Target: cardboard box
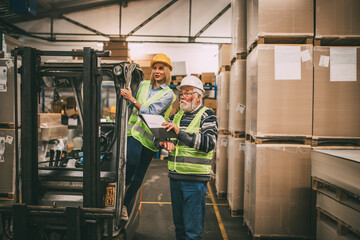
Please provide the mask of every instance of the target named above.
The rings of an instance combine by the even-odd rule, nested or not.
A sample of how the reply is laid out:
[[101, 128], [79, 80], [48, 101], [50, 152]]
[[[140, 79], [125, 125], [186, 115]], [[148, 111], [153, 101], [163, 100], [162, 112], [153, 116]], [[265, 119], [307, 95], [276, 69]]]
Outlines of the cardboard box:
[[118, 50], [124, 49], [128, 49], [128, 43], [123, 41], [124, 42], [116, 41], [105, 41], [107, 42], [103, 42], [103, 48], [104, 52], [106, 50], [113, 50], [120, 49]]
[[[3, 138], [3, 142], [0, 143], [4, 148], [4, 152], [0, 156], [0, 194], [7, 194], [8, 198], [13, 198], [15, 194], [15, 163], [15, 129], [0, 129], [0, 137]], [[20, 136], [20, 128], [19, 130], [19, 138]], [[9, 140], [10, 137], [13, 140]]]
[[[313, 136], [342, 137], [360, 137], [360, 51], [360, 47], [336, 47], [316, 46], [314, 52], [314, 111]], [[336, 64], [336, 61], [340, 61], [349, 56], [355, 64], [341, 65]], [[351, 51], [349, 55], [336, 54], [337, 52], [341, 53], [345, 51]], [[320, 62], [320, 59], [328, 58], [328, 61]], [[352, 66], [353, 71], [346, 70]]]
[[360, 16], [359, 12], [360, 8], [360, 1], [356, 0], [316, 0], [316, 37], [343, 36], [360, 36]]
[[127, 56], [116, 56], [112, 57], [103, 57], [100, 59], [105, 60], [117, 60], [130, 62], [131, 59]]
[[228, 169], [228, 136], [226, 135], [218, 135], [218, 139], [216, 145], [216, 172], [215, 183], [216, 189], [218, 196], [225, 195], [227, 191]]
[[246, 141], [245, 149], [244, 216], [244, 221], [249, 227], [253, 235], [285, 237], [289, 239], [295, 237], [311, 237], [312, 232], [311, 215], [311, 162], [310, 158], [311, 146], [307, 145], [283, 144], [254, 144]]
[[149, 67], [150, 69], [150, 65], [151, 61], [147, 60], [134, 60], [135, 63], [139, 64], [141, 68], [145, 67]]
[[[312, 136], [312, 114], [313, 80], [312, 45], [272, 45], [268, 44], [264, 45], [259, 44], [250, 54], [247, 59], [247, 71], [246, 75], [248, 92], [246, 93], [248, 102], [246, 104], [250, 112], [247, 116], [247, 123], [250, 124], [250, 134], [257, 136], [267, 136], [271, 135], [286, 136]], [[302, 54], [308, 57], [301, 57]], [[278, 57], [275, 62], [275, 55]], [[290, 61], [294, 62], [289, 64]]]
[[142, 54], [138, 55], [131, 56], [131, 58], [135, 61], [149, 61], [149, 62], [153, 60], [153, 58], [158, 54]]
[[43, 127], [55, 125], [61, 125], [61, 114], [59, 113], [40, 113], [38, 114], [39, 118], [39, 124], [40, 128], [42, 125]]
[[241, 138], [234, 138], [230, 136], [228, 138], [228, 180], [227, 197], [230, 207], [232, 211], [242, 211], [244, 204], [244, 182], [245, 148], [245, 139]]
[[39, 126], [40, 130], [38, 139], [42, 141], [47, 141], [51, 140], [56, 139], [67, 137], [67, 126], [61, 124], [61, 114], [55, 113], [40, 113], [39, 116]]
[[223, 44], [219, 45], [219, 63], [220, 69], [223, 66], [230, 66], [231, 64], [231, 57], [232, 45], [230, 44]]
[[246, 103], [246, 60], [239, 59], [235, 61], [231, 67], [230, 74], [229, 100], [229, 131], [232, 132], [238, 131], [239, 132], [245, 132]]
[[348, 191], [355, 194], [355, 195], [360, 196], [360, 150], [351, 149], [335, 150], [331, 150], [323, 149], [318, 148], [313, 150], [311, 154], [312, 165], [311, 172], [312, 177], [316, 177]]
[[129, 57], [129, 50], [127, 49], [121, 49], [119, 50], [110, 50], [111, 52], [111, 57]]
[[235, 58], [237, 53], [242, 53], [247, 52], [247, 44], [246, 46], [247, 40], [247, 21], [246, 16], [247, 18], [246, 0], [231, 0], [232, 20], [231, 29], [232, 47], [230, 58], [232, 59]]
[[152, 69], [149, 67], [141, 67], [142, 70], [144, 74], [144, 80], [150, 80], [151, 72], [152, 74]]
[[289, 0], [285, 1], [281, 0], [247, 0], [247, 49], [255, 41], [258, 36], [314, 36], [314, 4], [313, 0]]
[[217, 103], [216, 99], [209, 99], [205, 98], [204, 100], [203, 98], [203, 105], [207, 107], [212, 109], [216, 109], [217, 105]]
[[222, 72], [218, 75], [217, 88], [217, 110], [218, 110], [217, 115], [218, 125], [219, 123], [218, 129], [221, 130], [228, 130], [229, 128], [229, 101], [230, 79], [230, 73], [231, 72], [227, 71], [226, 72]]
[[215, 86], [215, 73], [213, 72], [203, 72], [201, 75], [201, 80], [204, 85], [210, 85]]

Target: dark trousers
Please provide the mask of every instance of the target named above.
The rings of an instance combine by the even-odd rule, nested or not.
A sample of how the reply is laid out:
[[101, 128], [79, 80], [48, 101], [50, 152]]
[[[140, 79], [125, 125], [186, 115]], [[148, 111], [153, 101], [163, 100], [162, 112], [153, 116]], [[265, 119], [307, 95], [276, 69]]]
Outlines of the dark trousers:
[[205, 217], [205, 199], [207, 186], [207, 182], [191, 181], [185, 181], [170, 179], [171, 200], [172, 202], [173, 219], [175, 227], [176, 240], [201, 240], [204, 229]]
[[128, 189], [125, 196], [124, 204], [128, 207], [131, 201], [136, 194], [141, 185], [144, 178], [145, 174], [152, 159], [156, 153], [149, 149], [145, 147], [137, 140], [131, 136], [127, 136], [127, 151], [126, 174], [126, 185], [130, 185]]

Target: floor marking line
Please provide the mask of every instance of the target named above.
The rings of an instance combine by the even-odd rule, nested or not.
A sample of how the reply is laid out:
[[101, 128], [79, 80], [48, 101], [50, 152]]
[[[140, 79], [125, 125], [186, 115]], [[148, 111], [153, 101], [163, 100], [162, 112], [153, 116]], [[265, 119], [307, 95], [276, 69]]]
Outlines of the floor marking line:
[[207, 184], [208, 188], [211, 198], [213, 205], [214, 210], [216, 215], [220, 230], [221, 230], [221, 233], [224, 240], [228, 240], [228, 237], [220, 215], [215, 199], [213, 195], [213, 193], [210, 185], [209, 182]]
[[[142, 204], [157, 204], [161, 205], [160, 204], [166, 205], [170, 205], [173, 203], [169, 202], [151, 202], [141, 201]], [[227, 204], [216, 204], [218, 206], [230, 206]], [[207, 206], [213, 206], [214, 204], [212, 203], [206, 203]]]

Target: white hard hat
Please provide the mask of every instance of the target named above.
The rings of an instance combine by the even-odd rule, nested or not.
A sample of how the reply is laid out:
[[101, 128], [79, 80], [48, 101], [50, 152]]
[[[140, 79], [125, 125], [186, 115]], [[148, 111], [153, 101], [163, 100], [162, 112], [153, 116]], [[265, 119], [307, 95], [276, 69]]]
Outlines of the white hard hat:
[[189, 86], [194, 87], [199, 89], [204, 93], [205, 91], [203, 87], [203, 85], [200, 79], [194, 76], [190, 75], [191, 76], [186, 76], [186, 77], [182, 79], [180, 86], [177, 87], [178, 90], [181, 91], [181, 88], [185, 86]]

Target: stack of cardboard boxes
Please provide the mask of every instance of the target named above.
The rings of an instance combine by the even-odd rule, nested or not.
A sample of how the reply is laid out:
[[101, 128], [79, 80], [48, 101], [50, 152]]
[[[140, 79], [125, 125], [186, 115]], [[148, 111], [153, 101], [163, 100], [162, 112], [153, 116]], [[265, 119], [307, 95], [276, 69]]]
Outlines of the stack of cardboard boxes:
[[218, 129], [219, 133], [218, 138], [218, 142], [216, 152], [216, 163], [213, 167], [213, 171], [215, 172], [215, 184], [218, 197], [225, 197], [227, 192], [228, 164], [228, 158], [227, 154], [229, 129], [229, 123], [228, 125], [229, 117], [229, 98], [230, 76], [230, 56], [232, 48], [230, 44], [224, 44], [219, 47], [219, 63], [220, 67], [216, 82], [217, 92], [216, 100], [217, 102], [217, 111]]
[[136, 56], [132, 56], [132, 58], [133, 62], [139, 64], [139, 65], [142, 70], [144, 74], [144, 80], [150, 80], [150, 78], [152, 70], [150, 64], [153, 59], [154, 58], [156, 54], [141, 54], [143, 55]]
[[[313, 49], [311, 44], [307, 44], [307, 38], [313, 36], [313, 0], [272, 1], [260, 0], [255, 1], [247, 0], [247, 45], [248, 53], [246, 71], [246, 139], [244, 193], [244, 220], [254, 237], [312, 237], [311, 204], [310, 158], [312, 127], [312, 103]], [[306, 44], [297, 44], [299, 41]]]
[[110, 41], [103, 42], [103, 50], [106, 51], [111, 51], [111, 56], [109, 57], [104, 57], [101, 59], [106, 60], [113, 60], [130, 61], [129, 53], [128, 44], [124, 39], [120, 38], [110, 38]]
[[312, 166], [313, 188], [316, 192], [317, 226], [316, 239], [358, 239], [360, 235], [360, 212], [359, 169], [360, 155], [359, 150], [353, 150], [360, 145], [360, 43], [360, 16], [358, 12], [360, 8], [360, 2], [356, 0], [331, 0], [327, 1], [321, 0], [316, 0], [316, 30], [314, 46], [314, 94], [313, 117], [313, 139]]

